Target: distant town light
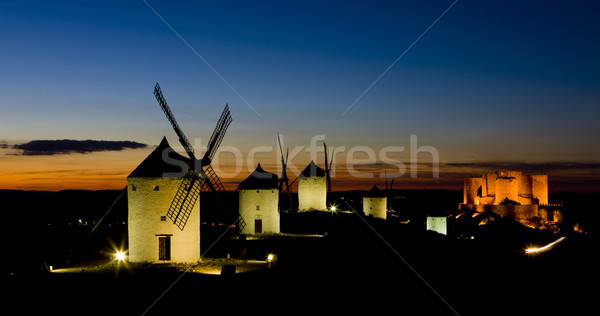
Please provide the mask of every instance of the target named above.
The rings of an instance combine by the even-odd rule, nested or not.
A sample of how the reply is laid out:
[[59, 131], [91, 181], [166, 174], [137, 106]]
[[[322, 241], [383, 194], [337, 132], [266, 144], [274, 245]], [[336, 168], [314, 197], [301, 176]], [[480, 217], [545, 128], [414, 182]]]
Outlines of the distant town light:
[[274, 255], [272, 254], [268, 254], [267, 258], [267, 262], [272, 262], [274, 258]]
[[331, 206], [331, 211], [336, 211], [337, 210], [336, 206]]
[[118, 261], [124, 261], [126, 257], [126, 256], [125, 252], [121, 251], [117, 251], [115, 255], [115, 259]]

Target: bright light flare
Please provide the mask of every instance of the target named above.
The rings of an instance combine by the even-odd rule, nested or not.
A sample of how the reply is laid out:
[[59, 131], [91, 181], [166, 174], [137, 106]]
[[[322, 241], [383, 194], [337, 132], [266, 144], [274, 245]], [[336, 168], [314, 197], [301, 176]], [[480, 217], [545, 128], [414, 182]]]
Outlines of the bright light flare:
[[535, 247], [525, 249], [525, 253], [537, 253], [546, 251], [550, 249], [555, 245], [561, 242], [566, 238], [563, 236], [552, 242], [542, 247], [537, 248], [533, 248]]
[[124, 261], [126, 257], [126, 256], [125, 252], [121, 251], [119, 251], [115, 253], [115, 260], [120, 261]]

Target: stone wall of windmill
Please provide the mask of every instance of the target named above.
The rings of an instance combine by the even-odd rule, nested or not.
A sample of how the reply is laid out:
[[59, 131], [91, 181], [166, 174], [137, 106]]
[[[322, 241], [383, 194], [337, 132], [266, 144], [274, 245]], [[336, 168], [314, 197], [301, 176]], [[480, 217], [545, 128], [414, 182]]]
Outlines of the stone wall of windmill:
[[167, 153], [172, 160], [181, 162], [184, 167], [186, 163], [185, 158], [175, 153], [164, 138], [161, 144], [127, 177], [128, 211], [128, 234], [129, 252], [128, 256], [130, 262], [196, 262], [200, 260], [200, 205], [199, 196], [195, 199], [195, 204], [183, 230], [181, 230], [168, 219], [166, 215], [173, 199], [177, 192], [182, 179], [176, 176], [177, 168], [164, 162], [162, 153]]
[[327, 202], [327, 184], [325, 172], [322, 168], [318, 167], [312, 160], [311, 162], [298, 177], [298, 211], [324, 210], [327, 209], [326, 200]]
[[269, 233], [280, 233], [280, 220], [279, 201], [278, 178], [275, 174], [269, 173], [263, 170], [259, 163], [256, 169], [252, 174], [238, 185], [239, 203], [239, 214], [246, 224], [240, 233], [247, 235]]
[[363, 197], [363, 211], [365, 216], [369, 216], [374, 218], [387, 219], [387, 198], [384, 192], [380, 190], [374, 185], [372, 189]]

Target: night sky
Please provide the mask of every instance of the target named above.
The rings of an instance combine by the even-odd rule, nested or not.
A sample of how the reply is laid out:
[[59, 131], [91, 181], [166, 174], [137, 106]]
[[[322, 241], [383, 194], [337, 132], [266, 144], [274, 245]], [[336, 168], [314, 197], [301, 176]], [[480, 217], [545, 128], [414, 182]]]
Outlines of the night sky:
[[[462, 188], [462, 178], [501, 169], [514, 169], [549, 175], [550, 191], [600, 191], [600, 4], [589, 1], [459, 1], [269, 2], [121, 1], [82, 2], [58, 1], [0, 1], [0, 189], [60, 190], [65, 189], [117, 189], [126, 186], [126, 177], [164, 137], [183, 154], [176, 136], [153, 96], [153, 86], [158, 82], [176, 118], [197, 151], [202, 151], [226, 102], [234, 116], [214, 165], [229, 190], [234, 188], [260, 162], [267, 171], [278, 173], [277, 133], [282, 134], [285, 148], [290, 148], [291, 179], [314, 158], [323, 167], [322, 142], [310, 154], [311, 139], [323, 135], [328, 146], [336, 148], [334, 189], [365, 189], [384, 182], [380, 173], [397, 174], [396, 188]], [[434, 148], [439, 155], [439, 177], [433, 176], [432, 156], [428, 150], [417, 153], [418, 161], [411, 165], [411, 135], [418, 140], [415, 148]], [[52, 141], [60, 150], [35, 151], [40, 140]], [[350, 161], [361, 176], [352, 175], [346, 166]], [[413, 167], [418, 168], [417, 177], [410, 177]]]

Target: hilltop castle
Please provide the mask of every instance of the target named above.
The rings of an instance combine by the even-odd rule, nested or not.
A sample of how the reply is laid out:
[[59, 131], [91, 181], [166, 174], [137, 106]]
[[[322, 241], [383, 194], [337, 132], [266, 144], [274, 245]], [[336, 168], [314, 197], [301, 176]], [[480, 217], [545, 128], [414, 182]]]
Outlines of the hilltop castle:
[[491, 211], [503, 216], [519, 218], [529, 218], [537, 216], [549, 221], [561, 221], [562, 219], [559, 211], [553, 210], [546, 208], [548, 204], [548, 176], [544, 174], [536, 175], [523, 175], [521, 171], [509, 171], [499, 171], [484, 174], [480, 177], [464, 178], [464, 188], [463, 203], [458, 204], [460, 209], [466, 208], [479, 212]]

